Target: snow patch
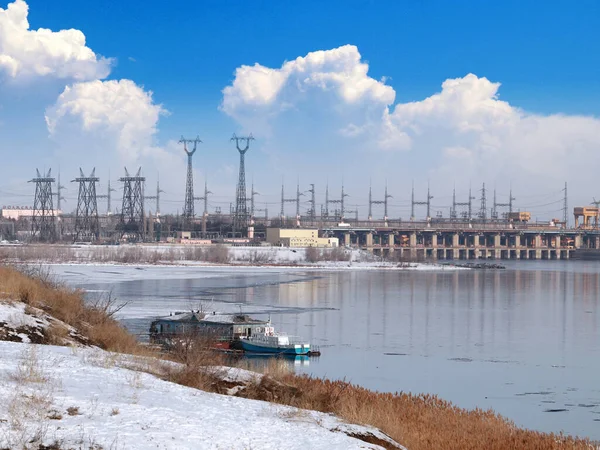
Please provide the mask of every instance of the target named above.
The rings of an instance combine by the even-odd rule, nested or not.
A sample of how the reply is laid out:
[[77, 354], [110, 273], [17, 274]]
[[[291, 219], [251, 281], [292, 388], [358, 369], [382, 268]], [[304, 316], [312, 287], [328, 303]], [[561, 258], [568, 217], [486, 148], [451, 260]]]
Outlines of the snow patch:
[[0, 300], [0, 340], [7, 340], [28, 343], [47, 343], [50, 339], [49, 327], [54, 326], [64, 329], [64, 336], [54, 338], [64, 345], [81, 345], [86, 343], [87, 339], [69, 325], [51, 316], [41, 309], [35, 308], [18, 301]]

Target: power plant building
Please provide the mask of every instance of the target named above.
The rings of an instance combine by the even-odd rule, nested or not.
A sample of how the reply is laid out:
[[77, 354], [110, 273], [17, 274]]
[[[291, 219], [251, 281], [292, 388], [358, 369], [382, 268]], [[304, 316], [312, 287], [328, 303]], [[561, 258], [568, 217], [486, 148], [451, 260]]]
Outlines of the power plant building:
[[315, 247], [323, 247], [325, 248], [338, 247], [339, 243], [338, 238], [330, 237], [318, 237], [318, 229], [302, 229], [294, 228], [290, 229], [276, 228], [268, 228], [266, 234], [266, 241], [272, 245], [296, 248]]
[[[32, 207], [12, 206], [3, 206], [1, 210], [0, 215], [3, 219], [15, 220], [19, 220], [21, 218], [32, 218], [34, 214], [34, 211]], [[62, 214], [62, 211], [54, 209], [51, 213], [46, 213], [49, 215], [53, 215], [57, 217]]]

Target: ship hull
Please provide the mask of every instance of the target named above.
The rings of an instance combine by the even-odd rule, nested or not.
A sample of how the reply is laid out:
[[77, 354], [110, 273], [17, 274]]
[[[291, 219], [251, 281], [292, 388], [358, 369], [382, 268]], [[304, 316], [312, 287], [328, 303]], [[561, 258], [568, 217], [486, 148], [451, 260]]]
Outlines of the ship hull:
[[243, 339], [241, 343], [243, 350], [247, 352], [269, 354], [294, 355], [306, 355], [310, 353], [310, 345], [306, 344], [302, 345], [298, 345], [282, 346], [275, 347], [257, 344], [249, 342]]

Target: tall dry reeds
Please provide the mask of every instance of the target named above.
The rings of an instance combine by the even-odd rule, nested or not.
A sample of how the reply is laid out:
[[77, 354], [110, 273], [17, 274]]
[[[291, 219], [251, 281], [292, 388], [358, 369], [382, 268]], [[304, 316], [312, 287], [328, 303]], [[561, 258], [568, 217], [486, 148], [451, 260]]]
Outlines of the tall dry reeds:
[[[198, 261], [222, 264], [230, 263], [231, 257], [228, 247], [219, 244], [203, 246], [167, 246], [161, 247], [141, 245], [106, 246], [84, 246], [80, 248], [58, 245], [39, 245], [11, 246], [0, 248], [0, 261], [20, 263], [48, 262], [59, 263], [77, 262], [82, 263], [111, 263], [134, 264], [155, 264], [163, 262], [188, 261]], [[255, 258], [256, 262], [269, 262], [262, 261], [265, 257], [263, 252], [256, 252]], [[267, 254], [267, 259], [271, 258]]]
[[124, 353], [131, 353], [136, 354], [145, 350], [138, 342], [134, 336], [127, 332], [110, 313], [112, 308], [117, 307], [112, 299], [107, 299], [108, 303], [98, 302], [90, 304], [85, 303], [82, 291], [72, 289], [53, 281], [47, 272], [40, 268], [0, 266], [0, 298], [20, 301], [28, 305], [45, 311], [54, 317], [72, 326], [90, 339], [90, 343], [106, 350]]
[[[518, 428], [512, 422], [490, 410], [465, 410], [433, 395], [400, 393], [379, 393], [345, 382], [285, 374], [274, 379], [288, 389], [278, 389], [278, 395], [267, 400], [302, 408], [333, 413], [349, 422], [370, 425], [378, 428], [411, 450], [430, 449], [466, 450], [473, 449], [503, 450], [508, 449], [594, 449], [588, 440], [572, 438], [562, 435], [542, 433]], [[249, 397], [254, 394], [264, 395], [263, 389], [241, 391]]]
[[[452, 450], [469, 450], [473, 449], [505, 450], [596, 449], [589, 440], [522, 429], [509, 420], [490, 410], [460, 408], [434, 395], [402, 393], [378, 393], [344, 381], [335, 381], [296, 375], [283, 360], [274, 358], [260, 370], [265, 374], [236, 392], [238, 396], [333, 414], [351, 423], [374, 426], [411, 450], [447, 449]], [[213, 392], [226, 393], [231, 386], [221, 381], [219, 374], [205, 368], [233, 364], [222, 356], [206, 350], [211, 346], [200, 340], [199, 346], [182, 346], [172, 354], [173, 359], [182, 363], [180, 367], [173, 367], [166, 378], [179, 384]], [[242, 359], [235, 367], [257, 370]]]

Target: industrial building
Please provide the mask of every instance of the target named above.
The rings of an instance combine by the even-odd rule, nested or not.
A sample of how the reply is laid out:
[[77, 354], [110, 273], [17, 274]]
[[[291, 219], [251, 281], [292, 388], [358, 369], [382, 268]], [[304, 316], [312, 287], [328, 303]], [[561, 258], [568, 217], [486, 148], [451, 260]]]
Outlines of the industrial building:
[[318, 237], [318, 229], [305, 229], [295, 228], [291, 229], [277, 228], [267, 228], [266, 237], [267, 242], [272, 245], [296, 248], [316, 247], [327, 248], [338, 247], [339, 243], [338, 238], [332, 237]]
[[[16, 220], [23, 218], [29, 218], [33, 217], [34, 213], [33, 207], [21, 206], [3, 206], [1, 210], [0, 215], [3, 219]], [[54, 210], [45, 212], [50, 215], [57, 217], [62, 214], [62, 211], [55, 209]]]

